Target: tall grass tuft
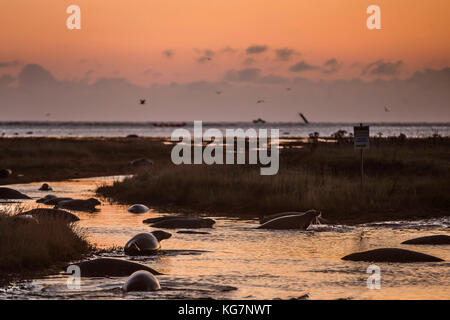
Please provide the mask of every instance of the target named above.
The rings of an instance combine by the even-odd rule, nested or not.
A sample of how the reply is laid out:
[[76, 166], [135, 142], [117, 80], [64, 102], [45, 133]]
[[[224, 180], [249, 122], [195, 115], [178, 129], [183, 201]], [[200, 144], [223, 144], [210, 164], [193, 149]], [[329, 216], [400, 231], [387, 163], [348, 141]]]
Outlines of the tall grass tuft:
[[7, 214], [7, 212], [0, 211], [0, 274], [29, 272], [40, 271], [58, 264], [81, 258], [86, 254], [92, 251], [93, 247], [87, 242], [81, 230], [77, 228], [74, 224], [69, 224], [62, 219], [48, 218], [43, 217], [39, 219], [38, 224], [35, 220], [28, 221], [23, 219], [19, 219], [12, 215]]

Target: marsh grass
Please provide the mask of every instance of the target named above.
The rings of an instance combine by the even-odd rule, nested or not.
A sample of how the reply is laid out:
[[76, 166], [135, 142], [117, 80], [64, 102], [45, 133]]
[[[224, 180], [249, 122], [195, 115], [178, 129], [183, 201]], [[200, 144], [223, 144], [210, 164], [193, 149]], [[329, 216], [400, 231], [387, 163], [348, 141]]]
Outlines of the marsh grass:
[[156, 171], [142, 173], [110, 186], [103, 186], [98, 189], [99, 194], [124, 203], [144, 203], [151, 206], [183, 211], [189, 210], [230, 216], [253, 217], [284, 211], [302, 211], [314, 208], [322, 211], [325, 218], [338, 222], [360, 222], [387, 219], [418, 218], [448, 215], [450, 206], [450, 149], [447, 139], [443, 145], [436, 145], [425, 140], [397, 143], [385, 140], [365, 153], [365, 169], [364, 186], [360, 184], [359, 153], [354, 150], [352, 145], [323, 144], [313, 150], [306, 146], [300, 149], [286, 149], [280, 153], [280, 172], [274, 176], [260, 176], [258, 166], [211, 165], [168, 165]]
[[87, 242], [83, 233], [80, 229], [73, 224], [69, 224], [62, 219], [48, 218], [41, 217], [38, 224], [32, 221], [22, 221], [15, 218], [15, 214], [11, 215], [10, 212], [0, 211], [0, 274], [14, 274], [41, 271], [45, 269], [68, 261], [80, 259], [86, 254], [90, 253], [94, 248]]

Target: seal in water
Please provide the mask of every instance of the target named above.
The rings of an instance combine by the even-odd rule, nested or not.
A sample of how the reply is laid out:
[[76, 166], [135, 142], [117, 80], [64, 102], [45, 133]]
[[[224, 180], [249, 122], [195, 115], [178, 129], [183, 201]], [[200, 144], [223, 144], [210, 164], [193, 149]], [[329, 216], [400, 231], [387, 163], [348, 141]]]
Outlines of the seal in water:
[[147, 206], [140, 204], [135, 204], [128, 208], [128, 212], [138, 214], [140, 214], [148, 212], [150, 210]]
[[0, 169], [0, 178], [8, 178], [11, 174], [12, 176], [12, 170], [8, 169]]
[[141, 159], [137, 159], [130, 161], [130, 165], [133, 167], [138, 167], [149, 166], [153, 164], [154, 163], [150, 160], [146, 158], [139, 158]]
[[50, 194], [49, 194], [35, 201], [38, 203], [45, 203], [45, 202], [50, 200], [52, 199], [56, 199], [57, 197], [57, 196]]
[[101, 204], [101, 202], [94, 198], [90, 198], [86, 200], [75, 199], [71, 200], [60, 201], [55, 207], [55, 208], [59, 208], [72, 210], [81, 211], [93, 212], [96, 210], [96, 206]]
[[51, 191], [53, 190], [52, 187], [51, 187], [46, 183], [44, 183], [39, 189], [39, 191]]
[[125, 244], [124, 249], [124, 253], [130, 256], [151, 255], [156, 253], [161, 249], [160, 241], [170, 238], [172, 234], [159, 230], [148, 233], [140, 233], [136, 235]]
[[286, 230], [291, 229], [306, 230], [311, 224], [313, 222], [320, 216], [320, 212], [314, 211], [306, 212], [302, 214], [296, 215], [290, 215], [278, 217], [268, 221], [256, 228], [258, 229], [269, 229]]
[[183, 218], [190, 218], [186, 216], [163, 216], [161, 217], [151, 218], [143, 220], [143, 223], [150, 224], [150, 223], [154, 223], [162, 221], [177, 219]]
[[12, 200], [21, 199], [31, 199], [30, 197], [16, 190], [10, 188], [4, 187], [0, 187], [0, 199], [14, 199]]
[[155, 228], [188, 228], [186, 229], [193, 228], [212, 228], [212, 227], [215, 223], [216, 222], [212, 219], [206, 218], [180, 218], [176, 219], [172, 219], [160, 221], [153, 224], [151, 226]]
[[64, 210], [45, 208], [37, 208], [18, 214], [21, 215], [30, 215], [39, 219], [40, 217], [46, 218], [59, 219], [63, 219], [69, 222], [75, 222], [80, 220], [77, 216], [69, 212]]
[[450, 245], [450, 236], [446, 235], [433, 235], [429, 236], [426, 236], [412, 239], [402, 242], [402, 244], [406, 244], [427, 245]]
[[149, 272], [140, 270], [142, 271], [137, 271], [132, 274], [127, 280], [125, 284], [123, 285], [122, 290], [126, 292], [141, 291], [141, 292], [146, 291], [155, 291], [161, 289], [159, 282], [155, 276]]
[[81, 272], [81, 277], [121, 277], [128, 276], [137, 271], [142, 270], [147, 271], [155, 275], [159, 275], [162, 274], [151, 268], [141, 264], [123, 260], [119, 259], [107, 258], [101, 258], [73, 264], [79, 267]]
[[66, 197], [56, 197], [43, 201], [42, 203], [46, 205], [56, 205], [60, 202], [69, 200], [73, 200], [72, 198]]
[[445, 260], [429, 255], [418, 252], [403, 249], [393, 248], [381, 248], [362, 252], [354, 253], [346, 256], [341, 259], [344, 260], [354, 261], [377, 262], [399, 262], [403, 263], [422, 262], [439, 262]]
[[308, 213], [318, 213], [320, 217], [320, 212], [316, 210], [309, 210], [305, 212], [286, 212], [278, 213], [266, 216], [262, 216], [260, 219], [260, 223], [262, 224], [269, 221], [279, 217], [294, 215], [302, 215]]

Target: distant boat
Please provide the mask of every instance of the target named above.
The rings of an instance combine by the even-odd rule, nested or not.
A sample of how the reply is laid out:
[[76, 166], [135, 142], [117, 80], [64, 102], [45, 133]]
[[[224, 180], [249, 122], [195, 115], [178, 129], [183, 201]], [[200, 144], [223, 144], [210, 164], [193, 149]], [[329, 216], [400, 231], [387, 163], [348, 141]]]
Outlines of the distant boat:
[[305, 123], [306, 124], [310, 123], [309, 122], [306, 118], [302, 113], [299, 113], [300, 117], [302, 118]]
[[264, 123], [266, 123], [266, 121], [260, 118], [259, 118], [255, 120], [253, 120], [254, 125], [255, 124]]

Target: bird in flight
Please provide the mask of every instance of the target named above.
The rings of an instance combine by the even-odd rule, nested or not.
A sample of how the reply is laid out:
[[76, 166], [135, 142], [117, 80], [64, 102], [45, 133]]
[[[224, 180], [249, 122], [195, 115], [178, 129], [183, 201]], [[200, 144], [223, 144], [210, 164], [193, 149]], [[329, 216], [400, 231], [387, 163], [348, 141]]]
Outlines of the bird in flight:
[[257, 100], [256, 104], [257, 102], [257, 104], [266, 102], [263, 100]]
[[222, 92], [223, 91], [216, 91], [216, 94], [220, 95]]
[[140, 104], [143, 105], [146, 103], [146, 99], [140, 99]]
[[386, 107], [384, 107], [384, 111], [387, 112], [391, 112], [389, 111], [391, 110]]
[[289, 87], [285, 89], [288, 91], [291, 91], [291, 88]]

